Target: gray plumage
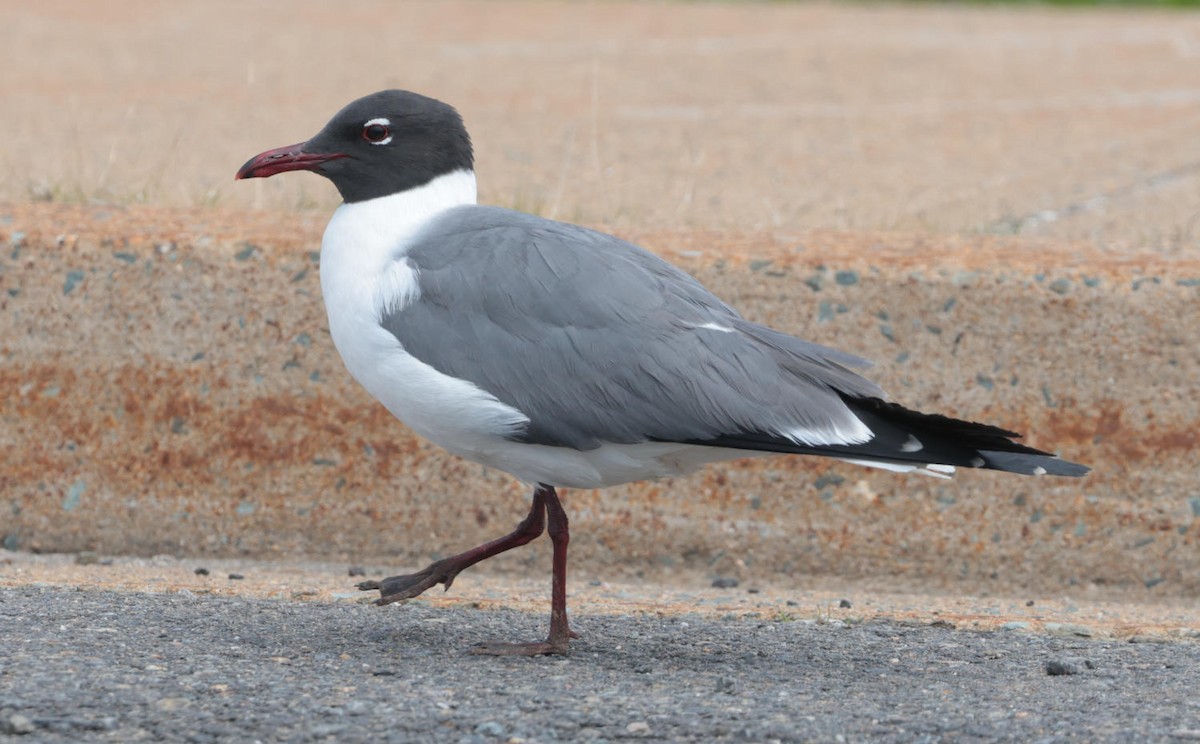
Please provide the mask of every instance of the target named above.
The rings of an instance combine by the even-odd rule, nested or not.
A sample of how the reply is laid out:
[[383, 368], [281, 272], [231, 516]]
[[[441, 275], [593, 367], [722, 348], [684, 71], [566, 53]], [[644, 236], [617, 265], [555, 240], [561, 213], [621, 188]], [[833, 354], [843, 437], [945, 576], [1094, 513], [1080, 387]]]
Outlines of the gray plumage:
[[345, 199], [326, 229], [321, 251], [321, 283], [332, 337], [350, 373], [392, 412], [423, 435], [460, 455], [536, 483], [530, 512], [513, 532], [409, 574], [359, 584], [359, 589], [379, 591], [382, 605], [412, 598], [440, 583], [448, 589], [461, 570], [548, 532], [554, 548], [550, 632], [545, 642], [485, 646], [484, 653], [523, 656], [566, 653], [571, 636], [565, 607], [569, 524], [554, 487], [599, 487], [685, 473], [703, 464], [746, 454], [803, 454], [833, 457], [886, 469], [946, 476], [958, 465], [1033, 474], [1083, 475], [1089, 469], [1013, 441], [1018, 435], [996, 427], [915, 411], [884, 399], [878, 387], [849, 369], [864, 361], [748, 322], [684, 273], [636, 246], [594, 231], [502, 209], [477, 206], [471, 144], [461, 119], [449, 105], [406, 91], [390, 89], [348, 104], [310, 141], [262, 152], [241, 166], [237, 178], [267, 177], [287, 171], [311, 170], [331, 179]]
[[413, 238], [405, 257], [418, 271], [419, 300], [380, 319], [410, 354], [444, 374], [469, 381], [527, 415], [531, 421], [519, 441], [589, 450], [604, 442], [693, 441], [751, 432], [779, 435], [791, 429], [849, 430], [857, 424], [840, 396], [861, 397], [882, 396], [878, 386], [847, 368], [868, 364], [857, 357], [791, 337], [745, 320], [690, 276], [635, 245], [596, 231], [495, 207], [465, 206], [447, 210]]

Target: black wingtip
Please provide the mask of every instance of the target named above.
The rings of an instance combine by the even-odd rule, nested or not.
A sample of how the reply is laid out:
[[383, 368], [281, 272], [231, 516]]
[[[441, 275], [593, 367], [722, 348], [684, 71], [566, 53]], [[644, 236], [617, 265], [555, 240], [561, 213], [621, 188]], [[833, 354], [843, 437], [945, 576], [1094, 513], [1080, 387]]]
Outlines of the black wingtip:
[[990, 451], [979, 451], [987, 463], [986, 467], [1003, 471], [1029, 475], [1052, 475], [1070, 477], [1082, 477], [1091, 471], [1090, 467], [1072, 462], [1050, 455], [1034, 455], [1021, 453]]

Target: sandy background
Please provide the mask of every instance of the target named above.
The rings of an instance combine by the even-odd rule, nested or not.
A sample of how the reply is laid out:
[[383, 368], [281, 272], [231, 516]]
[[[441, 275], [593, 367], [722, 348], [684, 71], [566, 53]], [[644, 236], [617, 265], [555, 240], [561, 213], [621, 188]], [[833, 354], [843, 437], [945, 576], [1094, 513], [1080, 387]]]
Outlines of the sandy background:
[[[875, 376], [902, 402], [1025, 430], [1031, 442], [1097, 468], [1083, 482], [968, 473], [948, 484], [799, 459], [733, 464], [684, 480], [567, 495], [578, 572], [655, 586], [729, 576], [787, 587], [873, 580], [950, 595], [1046, 593], [1185, 607], [1200, 593], [1200, 492], [1196, 485], [1200, 310], [1200, 15], [1177, 12], [880, 6], [491, 3], [289, 3], [54, 3], [0, 5], [0, 434], [0, 537], [6, 550], [370, 561], [413, 566], [507, 530], [524, 512], [527, 495], [506, 476], [455, 460], [411, 436], [350, 382], [328, 340], [313, 253], [336, 193], [309, 175], [234, 184], [232, 172], [255, 152], [307, 138], [348, 99], [385, 86], [410, 87], [451, 101], [464, 113], [477, 145], [482, 200], [612, 230], [676, 260], [750, 317], [879, 361]], [[541, 576], [549, 568], [547, 544], [493, 561], [495, 571]]]
[[356, 96], [393, 85], [427, 92], [458, 105], [475, 134], [483, 199], [587, 224], [763, 230], [816, 228], [1036, 234], [1183, 249], [1197, 240], [1200, 96], [1200, 17], [1179, 12], [879, 5], [359, 2], [351, 12], [334, 3], [302, 0], [282, 10], [270, 2], [163, 3], [133, 0], [96, 4], [53, 0], [3, 6], [0, 131], [4, 131], [0, 198], [143, 202], [161, 205], [330, 210], [336, 193], [314, 176], [235, 185], [229, 174], [251, 154], [308, 137], [336, 110]]

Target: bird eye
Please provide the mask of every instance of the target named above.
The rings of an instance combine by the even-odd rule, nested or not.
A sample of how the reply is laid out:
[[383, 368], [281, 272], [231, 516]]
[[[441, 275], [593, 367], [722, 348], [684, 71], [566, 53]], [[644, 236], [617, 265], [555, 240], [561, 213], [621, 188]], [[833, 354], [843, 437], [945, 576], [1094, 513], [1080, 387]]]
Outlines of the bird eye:
[[369, 121], [364, 124], [361, 137], [372, 144], [379, 145], [387, 144], [393, 139], [390, 130], [390, 120], [382, 118], [377, 118]]

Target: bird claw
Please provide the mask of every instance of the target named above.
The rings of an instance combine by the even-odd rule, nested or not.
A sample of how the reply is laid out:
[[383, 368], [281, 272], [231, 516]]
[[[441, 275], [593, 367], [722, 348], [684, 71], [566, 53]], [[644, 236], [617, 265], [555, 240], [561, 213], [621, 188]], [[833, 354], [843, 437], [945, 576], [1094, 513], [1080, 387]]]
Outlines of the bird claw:
[[357, 584], [357, 588], [362, 591], [379, 590], [381, 597], [373, 604], [384, 605], [416, 597], [441, 582], [448, 590], [458, 572], [452, 567], [446, 566], [443, 560], [432, 564], [425, 569], [413, 574], [395, 576], [386, 578], [381, 581], [364, 581]]

